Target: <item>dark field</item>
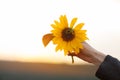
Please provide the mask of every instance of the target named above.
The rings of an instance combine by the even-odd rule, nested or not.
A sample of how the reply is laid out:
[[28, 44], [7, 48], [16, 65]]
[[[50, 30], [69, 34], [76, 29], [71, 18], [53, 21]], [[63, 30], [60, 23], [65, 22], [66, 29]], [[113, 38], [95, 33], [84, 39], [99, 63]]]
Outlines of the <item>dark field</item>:
[[59, 64], [53, 64], [37, 63], [26, 63], [16, 62], [0, 61], [0, 80], [100, 80], [95, 77], [95, 73], [96, 69], [95, 66], [89, 65], [75, 65]]

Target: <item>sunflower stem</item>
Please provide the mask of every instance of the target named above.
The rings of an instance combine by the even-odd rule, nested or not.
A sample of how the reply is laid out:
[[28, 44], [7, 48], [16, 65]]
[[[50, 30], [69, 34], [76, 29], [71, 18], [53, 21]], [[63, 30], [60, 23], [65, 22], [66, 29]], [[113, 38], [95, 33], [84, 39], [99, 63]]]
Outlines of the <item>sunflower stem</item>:
[[72, 55], [71, 57], [72, 59], [72, 63], [74, 63], [74, 59]]

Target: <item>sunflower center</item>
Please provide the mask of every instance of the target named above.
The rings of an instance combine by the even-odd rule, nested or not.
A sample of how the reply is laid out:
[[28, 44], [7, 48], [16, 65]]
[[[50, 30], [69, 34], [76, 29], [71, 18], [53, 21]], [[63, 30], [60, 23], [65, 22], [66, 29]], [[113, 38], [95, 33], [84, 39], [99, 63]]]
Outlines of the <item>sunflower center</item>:
[[64, 41], [69, 41], [73, 40], [75, 36], [74, 31], [74, 30], [70, 28], [66, 28], [64, 29], [63, 29], [62, 33], [62, 37]]

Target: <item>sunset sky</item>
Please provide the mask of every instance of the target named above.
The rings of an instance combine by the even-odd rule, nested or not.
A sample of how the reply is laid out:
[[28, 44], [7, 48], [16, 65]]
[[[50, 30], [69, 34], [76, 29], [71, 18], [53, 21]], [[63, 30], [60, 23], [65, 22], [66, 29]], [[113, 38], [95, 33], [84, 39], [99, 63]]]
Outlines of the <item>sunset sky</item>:
[[[89, 40], [87, 42], [93, 46], [95, 48], [100, 51], [106, 53], [104, 54], [109, 54], [120, 59], [120, 0], [0, 0], [0, 60], [9, 60], [33, 62], [42, 62], [63, 63], [71, 63], [71, 58], [67, 56], [66, 55], [65, 57], [63, 52], [55, 52], [55, 45], [52, 44], [52, 42], [45, 48], [42, 43], [42, 36], [47, 33], [49, 33], [52, 28], [51, 28], [50, 24], [52, 24], [54, 20], [58, 20], [59, 16], [62, 15], [66, 14], [69, 22], [74, 17], [78, 17], [78, 23], [83, 22], [85, 23], [84, 29], [88, 30], [87, 31], [88, 36]], [[75, 59], [75, 63], [81, 63], [82, 61], [76, 58]]]

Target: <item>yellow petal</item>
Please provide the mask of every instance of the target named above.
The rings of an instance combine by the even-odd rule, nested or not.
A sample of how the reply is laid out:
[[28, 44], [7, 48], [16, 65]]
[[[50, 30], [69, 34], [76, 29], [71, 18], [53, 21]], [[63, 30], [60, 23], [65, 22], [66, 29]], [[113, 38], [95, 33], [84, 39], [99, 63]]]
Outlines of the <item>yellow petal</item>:
[[81, 42], [78, 46], [80, 49], [83, 49], [83, 46]]
[[88, 30], [80, 30], [74, 29], [75, 34], [77, 34], [79, 36], [87, 33], [85, 32]]
[[70, 42], [71, 44], [71, 46], [73, 49], [77, 47], [74, 45], [75, 40], [74, 42], [74, 40]]
[[55, 37], [52, 39], [53, 43], [53, 44], [57, 44], [57, 40], [59, 40]]
[[64, 22], [66, 27], [68, 27], [68, 21], [66, 15], [64, 15]]
[[56, 37], [56, 35], [52, 40], [54, 45], [55, 44], [60, 44], [61, 39], [59, 38], [61, 37]]
[[75, 51], [77, 55], [79, 52], [79, 48], [75, 48], [77, 49]]
[[51, 24], [52, 28], [57, 29], [58, 28], [55, 24]]
[[60, 28], [61, 26], [60, 22], [59, 22], [56, 20], [54, 20], [54, 22], [56, 25], [56, 26]]
[[74, 28], [73, 27], [77, 20], [77, 18], [73, 18], [70, 24], [70, 28]]
[[54, 20], [54, 22], [58, 27], [60, 24], [58, 21]]
[[57, 45], [55, 51], [56, 49], [56, 53], [60, 48], [61, 50], [61, 46], [59, 44]]
[[64, 55], [66, 56], [68, 54], [68, 50], [64, 49]]
[[80, 50], [80, 48], [76, 48], [75, 53], [75, 54], [79, 54]]
[[67, 42], [63, 41], [62, 44], [63, 48], [66, 49], [67, 47]]
[[62, 14], [59, 19], [61, 24], [65, 26], [64, 17]]
[[84, 33], [88, 30], [82, 30], [79, 32]]
[[63, 29], [64, 28], [64, 24], [62, 24], [62, 23], [55, 20], [56, 21], [54, 21], [56, 25], [58, 28], [59, 29]]
[[77, 25], [76, 26], [74, 29], [77, 30], [81, 29], [83, 27], [84, 23], [80, 23]]
[[71, 43], [69, 41], [67, 44], [67, 48], [70, 52], [72, 50]]

